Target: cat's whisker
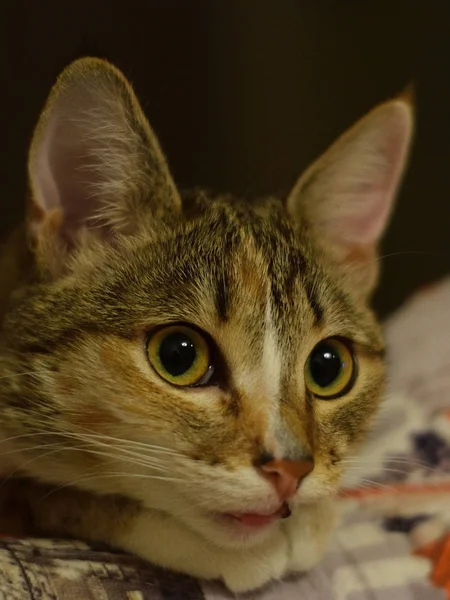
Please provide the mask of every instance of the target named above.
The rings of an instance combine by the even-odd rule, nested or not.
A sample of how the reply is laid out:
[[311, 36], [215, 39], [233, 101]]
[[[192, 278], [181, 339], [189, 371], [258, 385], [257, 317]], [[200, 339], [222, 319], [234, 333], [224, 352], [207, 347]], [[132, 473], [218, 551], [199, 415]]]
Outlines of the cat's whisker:
[[[70, 450], [75, 452], [80, 451], [84, 452], [98, 456], [110, 458], [115, 458], [120, 461], [126, 462], [130, 464], [164, 472], [164, 470], [161, 466], [154, 463], [153, 464], [149, 461], [144, 461], [130, 458], [126, 456], [119, 454], [114, 454], [111, 452], [106, 452], [94, 449], [92, 447], [80, 448], [72, 447]], [[119, 450], [115, 449], [116, 453]]]
[[389, 462], [390, 466], [386, 466], [378, 464], [375, 462], [373, 463], [362, 464], [354, 463], [342, 463], [342, 465], [345, 469], [349, 469], [370, 470], [368, 469], [376, 470], [380, 472], [384, 472], [390, 469], [398, 468], [399, 471], [405, 472], [406, 468], [415, 467], [419, 468], [424, 469], [430, 468], [430, 466], [425, 464], [417, 463], [393, 463]]
[[143, 442], [138, 442], [134, 440], [119, 438], [104, 434], [90, 433], [88, 429], [84, 427], [83, 432], [85, 429], [87, 433], [83, 434], [92, 438], [98, 438], [111, 441], [114, 441], [150, 450], [172, 455], [183, 456], [183, 455], [176, 451], [162, 446], [147, 443]]
[[36, 450], [40, 450], [48, 448], [55, 447], [55, 446], [59, 449], [63, 448], [63, 442], [55, 442], [53, 443], [43, 444], [33, 445], [35, 446], [19, 447], [14, 449], [6, 452], [0, 452], [0, 456], [6, 456], [15, 454], [20, 453], [31, 452]]
[[396, 465], [394, 464], [390, 467], [380, 467], [368, 465], [345, 465], [343, 469], [345, 473], [349, 473], [358, 471], [363, 473], [381, 475], [385, 473], [396, 473], [405, 475], [405, 476], [409, 474], [411, 470], [417, 470], [422, 471], [427, 474], [430, 474], [439, 471], [438, 467], [434, 467], [429, 465], [418, 463], [400, 463]]
[[[16, 475], [24, 470], [28, 466], [32, 463], [47, 457], [58, 452], [67, 448], [57, 448], [46, 452], [42, 453], [27, 460], [26, 462], [22, 463], [4, 478], [5, 479], [0, 480], [0, 489], [11, 479]], [[37, 449], [41, 449], [38, 446]]]
[[427, 256], [435, 258], [443, 255], [442, 254], [433, 252], [417, 250], [411, 250], [407, 251], [399, 251], [381, 255], [375, 259], [380, 262], [388, 258], [402, 256]]
[[[397, 468], [386, 467], [379, 469], [379, 474], [388, 473], [408, 474], [408, 470]], [[360, 471], [367, 472], [370, 467], [365, 466], [361, 465], [351, 465], [347, 467], [346, 471]], [[411, 465], [414, 466], [419, 467], [425, 471], [429, 472], [433, 472], [438, 471], [438, 469], [430, 466], [424, 465]]]
[[[23, 448], [19, 448], [2, 454], [5, 455], [48, 448], [55, 448], [49, 453], [54, 454], [58, 452], [84, 452], [104, 457], [113, 458], [118, 461], [127, 462], [138, 466], [155, 470], [164, 471], [164, 465], [160, 460], [147, 457], [135, 453], [131, 453], [135, 458], [129, 458], [130, 451], [124, 453], [122, 448], [113, 447], [114, 455], [111, 451], [111, 446], [104, 444], [99, 445], [101, 448], [108, 447], [108, 452], [95, 449], [99, 444], [90, 440], [85, 440], [80, 436], [68, 434], [61, 434], [66, 438], [84, 442], [84, 443], [77, 446], [68, 446], [58, 442]], [[42, 458], [42, 454], [37, 457], [33, 457], [31, 461]], [[29, 464], [29, 461], [24, 464]]]
[[402, 458], [389, 458], [385, 460], [370, 459], [360, 458], [356, 458], [352, 459], [343, 459], [340, 464], [359, 464], [364, 467], [368, 465], [378, 465], [382, 471], [383, 467], [383, 464], [397, 464], [412, 465], [416, 466], [425, 467], [429, 466], [426, 462], [418, 459]]
[[[158, 445], [138, 441], [125, 438], [121, 438], [101, 433], [98, 433], [86, 427], [82, 427], [82, 433], [76, 435], [83, 435], [92, 439], [104, 440], [105, 442], [110, 441], [146, 450], [150, 452], [155, 452], [172, 456], [176, 456], [184, 458], [184, 455], [173, 449]], [[65, 433], [61, 434], [65, 436]]]
[[[110, 436], [78, 434], [63, 432], [51, 431], [30, 433], [11, 437], [0, 440], [0, 444], [3, 442], [9, 442], [18, 441], [24, 438], [28, 438], [36, 436], [41, 436], [52, 437], [57, 436], [72, 439], [81, 440], [90, 444], [110, 448], [112, 445], [101, 441], [103, 439], [110, 441], [123, 441], [124, 444], [128, 444], [128, 440], [121, 440]], [[163, 448], [149, 446], [137, 443], [137, 447], [147, 450], [148, 454], [137, 453], [125, 447], [115, 448], [126, 454], [137, 457], [142, 462], [151, 460], [162, 463], [161, 458], [154, 456], [148, 456], [156, 452], [159, 454], [166, 454], [171, 456], [170, 452], [165, 452]], [[3, 455], [11, 454], [22, 451], [31, 450], [31, 448], [19, 448], [3, 453]], [[49, 447], [51, 444], [45, 444], [40, 447]], [[55, 445], [61, 442], [54, 442]]]
[[32, 376], [45, 375], [49, 373], [49, 371], [36, 371], [32, 370], [34, 371], [14, 371], [6, 375], [0, 376], [0, 381], [3, 380], [11, 379], [16, 377], [27, 376]]
[[36, 432], [24, 434], [20, 434], [15, 436], [13, 436], [6, 438], [0, 439], [0, 444], [5, 443], [17, 441], [26, 438], [34, 437], [39, 436], [44, 436], [49, 437], [57, 435], [67, 435], [65, 434], [61, 434], [57, 432], [53, 431], [44, 431], [40, 432]]
[[[161, 464], [166, 464], [159, 458], [155, 458], [150, 456], [146, 456], [141, 453], [138, 453], [117, 445], [112, 447], [117, 451], [121, 452], [129, 456], [137, 458], [137, 462], [141, 463], [147, 461], [151, 461], [158, 462]], [[110, 449], [111, 445], [104, 442], [98, 440], [94, 440], [86, 436], [79, 434], [72, 434], [73, 439], [78, 439], [83, 441], [93, 446]]]
[[84, 477], [68, 482], [56, 487], [49, 492], [42, 498], [43, 500], [52, 494], [68, 487], [72, 487], [77, 486], [82, 483], [100, 478], [136, 478], [148, 480], [171, 481], [178, 481], [177, 479], [155, 475], [149, 475], [132, 473], [118, 472], [108, 472], [106, 473], [102, 471], [92, 476]]
[[381, 255], [375, 258], [371, 257], [368, 261], [363, 261], [358, 265], [351, 269], [348, 269], [350, 274], [356, 272], [361, 265], [364, 264], [369, 265], [374, 262], [381, 262], [389, 258], [411, 256], [427, 256], [431, 258], [434, 258], [442, 256], [440, 253], [429, 252], [429, 251], [412, 250], [410, 251], [400, 251], [394, 252], [387, 254]]
[[360, 487], [366, 489], [374, 489], [372, 488], [391, 490], [392, 486], [390, 485], [364, 478], [361, 478], [358, 483], [356, 487], [356, 488]]

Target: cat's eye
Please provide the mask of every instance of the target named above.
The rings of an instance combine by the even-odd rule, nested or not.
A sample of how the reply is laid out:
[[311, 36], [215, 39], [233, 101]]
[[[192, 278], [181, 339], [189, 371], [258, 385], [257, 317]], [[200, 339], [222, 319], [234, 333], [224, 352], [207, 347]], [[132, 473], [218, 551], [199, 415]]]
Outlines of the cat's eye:
[[158, 329], [147, 341], [147, 351], [149, 360], [154, 369], [161, 378], [176, 386], [184, 386], [207, 385], [213, 373], [210, 354], [209, 344], [203, 335], [193, 328], [182, 325], [174, 325]]
[[317, 398], [330, 400], [345, 395], [351, 388], [355, 380], [356, 368], [354, 357], [348, 343], [336, 338], [329, 338], [317, 344], [311, 353], [305, 365], [305, 382], [307, 387]]

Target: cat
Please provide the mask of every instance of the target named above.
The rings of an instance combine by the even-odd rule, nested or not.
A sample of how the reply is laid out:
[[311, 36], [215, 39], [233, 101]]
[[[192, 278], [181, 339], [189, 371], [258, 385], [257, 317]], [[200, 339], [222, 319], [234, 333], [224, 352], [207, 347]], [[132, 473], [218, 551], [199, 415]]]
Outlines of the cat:
[[380, 105], [350, 129], [302, 175], [287, 198], [268, 197], [247, 201], [197, 190], [181, 194], [175, 186], [166, 161], [128, 80], [113, 65], [96, 58], [81, 58], [66, 68], [53, 88], [34, 133], [29, 154], [29, 198], [26, 219], [4, 244], [1, 256], [0, 413], [1, 531], [15, 528], [22, 534], [70, 536], [105, 542], [173, 570], [206, 579], [221, 579], [233, 593], [255, 589], [274, 579], [313, 568], [323, 557], [334, 521], [334, 506], [346, 456], [356, 451], [369, 429], [384, 395], [384, 340], [369, 301], [378, 278], [377, 247], [387, 224], [408, 157], [413, 127], [413, 107], [404, 95]]

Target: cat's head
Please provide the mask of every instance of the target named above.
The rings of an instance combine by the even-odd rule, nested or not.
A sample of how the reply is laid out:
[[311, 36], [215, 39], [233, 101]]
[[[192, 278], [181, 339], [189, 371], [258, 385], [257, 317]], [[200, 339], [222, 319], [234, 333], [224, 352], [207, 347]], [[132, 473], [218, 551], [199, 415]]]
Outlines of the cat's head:
[[377, 249], [404, 169], [412, 128], [412, 111], [407, 99], [397, 99], [379, 106], [338, 140], [300, 179], [287, 199], [266, 198], [250, 202], [198, 192], [183, 196], [177, 191], [160, 148], [128, 83], [116, 69], [100, 60], [82, 59], [61, 74], [40, 120], [31, 145], [29, 168], [31, 195], [28, 227], [35, 277], [16, 292], [3, 326], [11, 372], [15, 371], [1, 425], [9, 433], [37, 436], [15, 441], [30, 448], [20, 455], [24, 471], [56, 483], [72, 483], [95, 491], [125, 494], [173, 515], [222, 544], [252, 541], [278, 525], [276, 517], [287, 515], [287, 505], [313, 502], [337, 492], [344, 459], [362, 439], [383, 396], [383, 336], [367, 303], [377, 278]]

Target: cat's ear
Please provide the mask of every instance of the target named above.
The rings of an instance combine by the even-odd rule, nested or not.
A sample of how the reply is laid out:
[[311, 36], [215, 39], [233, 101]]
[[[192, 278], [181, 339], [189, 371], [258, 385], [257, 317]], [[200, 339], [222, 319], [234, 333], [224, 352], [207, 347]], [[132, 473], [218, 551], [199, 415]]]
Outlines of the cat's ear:
[[49, 97], [34, 134], [29, 156], [29, 178], [31, 193], [30, 230], [36, 244], [45, 246], [45, 238], [50, 235], [61, 238], [68, 246], [75, 245], [83, 230], [94, 228], [106, 236], [134, 231], [145, 217], [163, 218], [180, 210], [181, 202], [158, 143], [142, 111], [130, 84], [116, 68], [101, 59], [85, 58], [74, 62], [61, 74]]
[[302, 176], [287, 199], [287, 209], [292, 217], [304, 220], [312, 228], [317, 241], [333, 260], [343, 266], [351, 284], [363, 297], [369, 295], [375, 285], [378, 273], [377, 248], [387, 224], [404, 170], [412, 137], [413, 123], [412, 99], [405, 95], [377, 107], [342, 136]]

